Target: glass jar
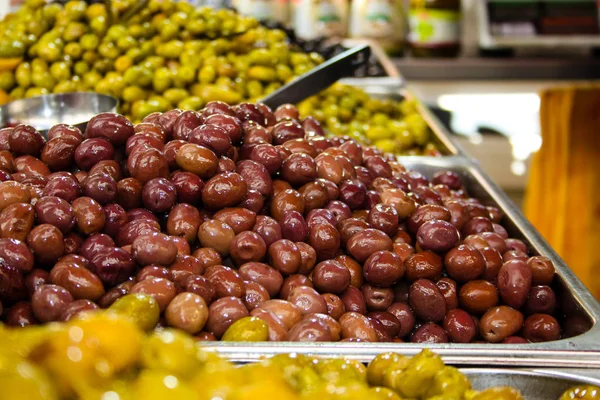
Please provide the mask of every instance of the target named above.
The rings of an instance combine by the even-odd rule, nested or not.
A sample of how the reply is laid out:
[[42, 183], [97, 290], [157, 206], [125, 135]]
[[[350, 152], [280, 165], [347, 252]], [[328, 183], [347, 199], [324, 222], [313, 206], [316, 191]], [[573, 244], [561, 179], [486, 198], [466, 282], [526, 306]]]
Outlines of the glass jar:
[[416, 57], [455, 57], [460, 53], [461, 31], [460, 27], [461, 23], [461, 4], [460, 0], [411, 0], [409, 14], [409, 39], [412, 55]]
[[406, 29], [402, 1], [398, 0], [353, 0], [350, 21], [350, 36], [354, 38], [364, 38], [376, 41], [389, 54], [393, 56], [399, 56], [403, 54], [406, 39], [405, 35]]

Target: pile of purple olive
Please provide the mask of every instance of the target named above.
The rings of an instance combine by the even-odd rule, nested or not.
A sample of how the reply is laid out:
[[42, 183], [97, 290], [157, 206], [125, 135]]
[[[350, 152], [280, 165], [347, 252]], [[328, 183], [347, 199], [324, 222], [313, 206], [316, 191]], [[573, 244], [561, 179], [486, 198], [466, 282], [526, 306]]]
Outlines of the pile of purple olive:
[[129, 292], [153, 295], [163, 313], [158, 325], [182, 328], [202, 340], [218, 340], [232, 323], [245, 316], [257, 316], [268, 324], [270, 341], [376, 341], [526, 343], [561, 339], [561, 327], [556, 318], [557, 299], [551, 286], [555, 271], [550, 259], [530, 255], [523, 241], [509, 238], [501, 224], [501, 210], [469, 198], [457, 173], [441, 170], [429, 180], [418, 172], [407, 171], [395, 158], [342, 137], [327, 138], [318, 122], [310, 117], [300, 121], [296, 107], [287, 104], [273, 111], [264, 105], [244, 103], [234, 107], [212, 101], [201, 112], [176, 110], [152, 114], [135, 126], [122, 115], [105, 113], [92, 118], [83, 134], [73, 126], [57, 125], [49, 131], [47, 140], [31, 126], [21, 125], [0, 130], [0, 295], [3, 322], [12, 327], [69, 319], [83, 311], [107, 307]]

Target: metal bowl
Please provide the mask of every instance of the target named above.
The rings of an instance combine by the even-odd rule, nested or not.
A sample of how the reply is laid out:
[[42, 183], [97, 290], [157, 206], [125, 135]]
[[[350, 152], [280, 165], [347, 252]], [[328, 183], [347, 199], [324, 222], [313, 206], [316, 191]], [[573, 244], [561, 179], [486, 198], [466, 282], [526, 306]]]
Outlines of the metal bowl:
[[45, 135], [52, 126], [61, 123], [72, 125], [84, 130], [89, 120], [97, 114], [105, 112], [116, 112], [118, 100], [110, 96], [89, 92], [72, 92], [74, 93], [53, 94], [12, 101], [0, 107], [0, 126], [13, 126], [19, 124], [29, 124]]

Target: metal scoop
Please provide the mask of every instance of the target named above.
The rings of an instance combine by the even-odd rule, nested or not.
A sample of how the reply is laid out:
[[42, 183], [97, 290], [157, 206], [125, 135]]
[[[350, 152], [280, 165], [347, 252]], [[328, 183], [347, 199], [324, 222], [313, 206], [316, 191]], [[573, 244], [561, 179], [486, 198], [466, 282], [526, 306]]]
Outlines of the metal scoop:
[[369, 45], [358, 45], [334, 57], [276, 90], [259, 101], [274, 109], [286, 103], [295, 104], [311, 96], [316, 94], [330, 86], [337, 81], [343, 78], [353, 76], [355, 71], [368, 62], [371, 51]]

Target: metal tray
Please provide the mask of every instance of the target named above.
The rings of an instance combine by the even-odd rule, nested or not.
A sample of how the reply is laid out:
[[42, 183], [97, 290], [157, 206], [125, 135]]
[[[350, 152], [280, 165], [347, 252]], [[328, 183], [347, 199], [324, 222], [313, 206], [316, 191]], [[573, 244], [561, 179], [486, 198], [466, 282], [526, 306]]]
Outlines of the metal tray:
[[583, 385], [600, 385], [600, 380], [561, 372], [545, 370], [533, 371], [529, 370], [511, 369], [468, 368], [460, 370], [468, 376], [474, 389], [481, 390], [492, 387], [503, 386], [509, 386], [520, 390], [525, 400], [558, 400], [564, 391], [574, 386]]
[[424, 347], [428, 347], [439, 353], [447, 363], [459, 365], [539, 367], [586, 368], [600, 368], [600, 305], [573, 273], [525, 219], [518, 209], [496, 185], [475, 165], [463, 157], [417, 157], [398, 158], [404, 165], [429, 177], [441, 169], [450, 170], [460, 174], [470, 195], [489, 205], [496, 205], [505, 212], [504, 224], [512, 237], [521, 238], [530, 246], [531, 253], [546, 256], [553, 260], [557, 273], [555, 288], [560, 298], [563, 317], [561, 325], [569, 328], [564, 332], [567, 338], [551, 342], [522, 344], [432, 344], [390, 343], [300, 343], [290, 342], [232, 343], [214, 342], [205, 345], [220, 352], [225, 356], [240, 361], [249, 361], [273, 354], [296, 352], [329, 357], [344, 356], [363, 361], [368, 361], [378, 354], [384, 352], [396, 352], [408, 355], [416, 354]]

